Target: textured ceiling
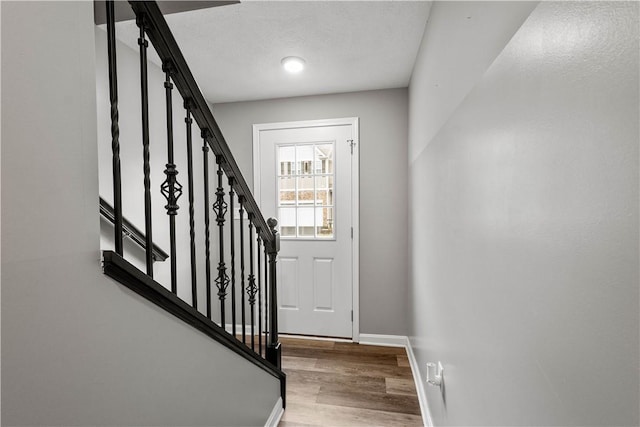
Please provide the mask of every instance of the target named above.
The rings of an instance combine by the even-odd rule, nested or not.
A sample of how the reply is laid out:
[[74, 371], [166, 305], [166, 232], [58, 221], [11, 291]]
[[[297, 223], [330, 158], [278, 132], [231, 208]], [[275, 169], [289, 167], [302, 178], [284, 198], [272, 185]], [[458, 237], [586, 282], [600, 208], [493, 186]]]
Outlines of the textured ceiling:
[[[243, 3], [168, 15], [167, 20], [205, 97], [213, 103], [334, 93], [398, 87], [407, 87], [430, 9], [431, 2], [422, 1], [248, 1]], [[133, 21], [117, 23], [118, 38], [137, 50], [137, 29]], [[306, 69], [298, 75], [286, 74], [279, 63], [284, 56], [300, 56], [306, 60]]]

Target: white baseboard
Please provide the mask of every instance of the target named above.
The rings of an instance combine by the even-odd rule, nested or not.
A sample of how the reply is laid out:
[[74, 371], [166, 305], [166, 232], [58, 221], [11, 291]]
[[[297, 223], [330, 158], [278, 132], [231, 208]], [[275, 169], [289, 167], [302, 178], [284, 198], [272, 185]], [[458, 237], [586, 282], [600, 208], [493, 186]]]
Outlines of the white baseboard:
[[409, 361], [412, 371], [419, 402], [424, 425], [426, 427], [433, 427], [433, 423], [427, 402], [426, 395], [425, 384], [422, 376], [409, 339], [406, 336], [406, 348]]
[[433, 423], [427, 403], [425, 385], [422, 379], [421, 373], [410, 342], [407, 336], [391, 335], [365, 334], [360, 334], [360, 344], [367, 345], [374, 345], [394, 347], [403, 347], [406, 349], [417, 393], [423, 421], [425, 427], [433, 427]]
[[407, 336], [391, 335], [367, 334], [360, 334], [360, 339], [359, 343], [366, 345], [374, 345], [396, 347], [407, 347]]
[[281, 396], [276, 403], [270, 415], [265, 424], [265, 427], [277, 427], [284, 413], [283, 402]]

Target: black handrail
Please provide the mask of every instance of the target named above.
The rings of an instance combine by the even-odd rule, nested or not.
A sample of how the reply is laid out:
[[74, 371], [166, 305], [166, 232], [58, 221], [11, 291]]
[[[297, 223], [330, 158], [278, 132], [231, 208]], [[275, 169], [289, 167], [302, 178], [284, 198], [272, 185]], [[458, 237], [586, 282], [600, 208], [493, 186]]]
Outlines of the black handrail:
[[[122, 233], [144, 250], [146, 250], [146, 237], [143, 232], [133, 225], [130, 221], [123, 217], [121, 217], [121, 221]], [[116, 217], [113, 207], [101, 197], [99, 199], [99, 209], [102, 216], [111, 223], [115, 225]], [[170, 256], [156, 244], [153, 244], [152, 251], [154, 261], [164, 261]]]
[[216, 156], [222, 156], [224, 162], [222, 166], [228, 178], [232, 176], [237, 195], [244, 197], [244, 207], [246, 212], [254, 215], [254, 224], [261, 229], [261, 235], [265, 241], [274, 242], [274, 236], [267, 224], [240, 170], [217, 123], [188, 66], [185, 59], [156, 2], [152, 1], [131, 1], [129, 2], [137, 17], [143, 21], [145, 31], [163, 63], [171, 63], [175, 72], [172, 77], [176, 87], [184, 99], [191, 103], [193, 117], [204, 134], [209, 145]]

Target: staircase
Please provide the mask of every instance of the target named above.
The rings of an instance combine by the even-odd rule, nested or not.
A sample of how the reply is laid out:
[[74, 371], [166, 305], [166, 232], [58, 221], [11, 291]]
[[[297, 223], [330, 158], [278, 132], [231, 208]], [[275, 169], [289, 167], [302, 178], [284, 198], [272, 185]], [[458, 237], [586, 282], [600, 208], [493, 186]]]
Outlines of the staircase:
[[[135, 14], [139, 33], [142, 156], [140, 160], [140, 178], [144, 184], [144, 231], [139, 230], [123, 217], [119, 130], [118, 93], [114, 0], [106, 2], [112, 161], [113, 208], [101, 199], [101, 212], [113, 223], [115, 248], [103, 252], [104, 273], [231, 350], [279, 380], [283, 406], [286, 401], [286, 376], [281, 369], [281, 346], [278, 340], [276, 262], [280, 244], [276, 219], [265, 220], [167, 24], [155, 1], [130, 1], [129, 5]], [[166, 124], [167, 131], [165, 180], [159, 188], [151, 188], [151, 175], [149, 120], [148, 50], [152, 46], [161, 61], [165, 76]], [[164, 196], [170, 240], [168, 257], [153, 241], [152, 197]], [[186, 182], [179, 182], [174, 156], [174, 113], [184, 115], [187, 150], [187, 159]], [[182, 205], [186, 205], [189, 218], [189, 253], [178, 253], [176, 219]], [[189, 303], [178, 296], [178, 261], [189, 260], [191, 297]], [[145, 267], [142, 271], [125, 257], [124, 238], [130, 238], [144, 249]], [[154, 279], [154, 265], [156, 261], [170, 262], [170, 284], [166, 287]], [[204, 228], [204, 246], [197, 247], [195, 198], [202, 198], [204, 223], [197, 228]], [[202, 176], [194, 176], [194, 136], [202, 141]], [[173, 112], [173, 96], [181, 97], [185, 111]], [[198, 291], [204, 285], [206, 292], [206, 301], [198, 301]], [[196, 195], [194, 182], [197, 178], [204, 191]], [[196, 255], [197, 251], [205, 254], [203, 266]], [[198, 280], [198, 269], [205, 271], [204, 280]], [[218, 257], [210, 255], [214, 248]]]

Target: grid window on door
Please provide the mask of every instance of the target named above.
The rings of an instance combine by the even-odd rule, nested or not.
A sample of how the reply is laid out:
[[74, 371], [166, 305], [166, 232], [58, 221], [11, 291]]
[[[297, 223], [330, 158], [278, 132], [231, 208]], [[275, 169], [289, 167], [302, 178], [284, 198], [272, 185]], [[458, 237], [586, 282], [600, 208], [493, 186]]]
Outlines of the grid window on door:
[[335, 226], [334, 220], [335, 202], [334, 142], [277, 145], [277, 161], [278, 181], [277, 204], [279, 213], [280, 233], [283, 238], [316, 239], [333, 239]]

